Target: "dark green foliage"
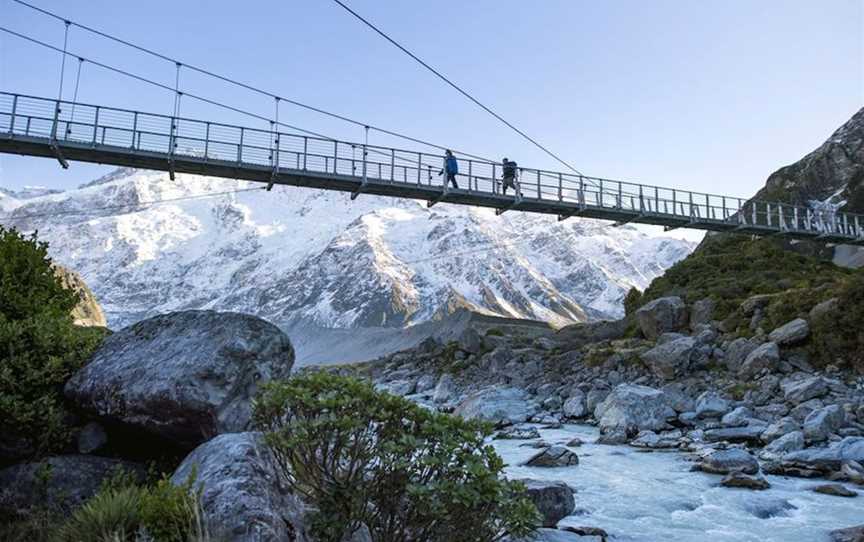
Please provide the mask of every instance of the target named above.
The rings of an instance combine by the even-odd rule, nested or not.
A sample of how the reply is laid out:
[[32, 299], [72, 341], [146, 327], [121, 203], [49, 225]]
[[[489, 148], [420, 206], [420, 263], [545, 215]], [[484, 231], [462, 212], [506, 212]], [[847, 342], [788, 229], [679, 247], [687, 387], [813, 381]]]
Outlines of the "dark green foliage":
[[629, 316], [635, 312], [643, 304], [643, 295], [641, 291], [634, 287], [628, 291], [628, 292], [624, 299], [625, 314]]
[[849, 366], [864, 374], [864, 274], [859, 272], [844, 281], [836, 293], [837, 303], [832, 309], [811, 320], [812, 338], [811, 355], [822, 365], [831, 363], [841, 366]]
[[0, 434], [10, 441], [26, 441], [25, 447], [38, 454], [51, 452], [62, 447], [66, 439], [63, 423], [62, 384], [80, 367], [99, 344], [104, 334], [104, 330], [74, 327], [70, 312], [79, 299], [76, 294], [63, 288], [55, 276], [47, 252], [47, 245], [38, 241], [35, 236], [26, 237], [14, 230], [8, 230], [0, 226], [0, 346]]
[[[715, 319], [722, 320], [733, 314], [744, 300], [756, 294], [772, 294], [824, 287], [829, 288], [840, 279], [849, 275], [849, 271], [828, 263], [783, 249], [780, 242], [767, 239], [752, 239], [747, 236], [721, 235], [707, 238], [696, 252], [672, 267], [662, 276], [654, 280], [638, 301], [638, 307], [633, 303], [636, 298], [634, 294], [628, 294], [632, 304], [628, 309], [633, 310], [650, 301], [667, 295], [680, 295], [689, 303], [708, 297], [716, 302]], [[777, 317], [780, 321], [787, 316], [777, 313]]]
[[502, 479], [503, 462], [483, 440], [491, 433], [487, 425], [429, 411], [402, 398], [378, 392], [367, 382], [322, 372], [300, 375], [289, 381], [268, 384], [255, 403], [255, 420], [276, 456], [282, 476], [290, 488], [317, 508], [310, 518], [313, 533], [322, 541], [338, 541], [364, 523], [370, 529], [374, 542], [390, 542], [412, 540], [460, 542], [498, 540], [505, 532], [521, 536], [530, 532], [539, 521], [534, 505], [522, 495], [523, 486]]

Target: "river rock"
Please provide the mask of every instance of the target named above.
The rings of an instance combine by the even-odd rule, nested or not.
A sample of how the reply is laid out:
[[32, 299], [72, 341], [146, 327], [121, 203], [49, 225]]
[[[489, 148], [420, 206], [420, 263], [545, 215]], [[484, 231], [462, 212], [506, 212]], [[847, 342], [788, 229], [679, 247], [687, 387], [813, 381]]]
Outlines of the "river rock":
[[769, 335], [769, 340], [783, 346], [795, 344], [804, 341], [808, 337], [810, 332], [808, 322], [801, 318], [797, 318], [772, 331]]
[[730, 402], [713, 391], [706, 391], [699, 396], [696, 401], [696, 413], [698, 418], [721, 417], [730, 410]]
[[140, 480], [144, 478], [145, 468], [139, 464], [120, 460], [88, 455], [67, 455], [47, 458], [41, 461], [14, 465], [0, 470], [0, 488], [2, 488], [2, 508], [9, 512], [24, 511], [33, 507], [44, 507], [68, 511], [78, 507], [98, 492], [102, 483], [121, 471], [131, 474]]
[[606, 388], [600, 388], [594, 387], [586, 395], [586, 410], [590, 413], [595, 413], [596, 407], [606, 399], [610, 393], [610, 390]]
[[524, 440], [539, 439], [540, 435], [538, 429], [535, 427], [523, 427], [513, 426], [511, 427], [505, 428], [495, 434], [494, 439], [499, 440]]
[[748, 443], [755, 444], [761, 442], [761, 436], [765, 429], [765, 425], [747, 425], [749, 426], [726, 428], [711, 429], [704, 432], [704, 439], [708, 442], [719, 442], [723, 441], [735, 443]]
[[687, 324], [687, 311], [686, 306], [680, 297], [672, 297], [660, 298], [650, 302], [638, 309], [635, 314], [637, 322], [644, 336], [649, 339], [656, 340], [662, 333], [682, 330]]
[[846, 528], [831, 531], [829, 534], [831, 542], [864, 542], [864, 525]]
[[731, 472], [738, 471], [747, 474], [756, 474], [759, 470], [759, 465], [756, 459], [751, 455], [745, 451], [735, 448], [731, 449], [716, 451], [703, 458], [700, 466], [702, 471], [715, 474], [727, 474]]
[[517, 388], [492, 387], [480, 391], [468, 397], [459, 404], [454, 411], [455, 414], [467, 419], [478, 419], [492, 423], [499, 427], [526, 422], [539, 411], [538, 405], [530, 399], [524, 390]]
[[737, 373], [744, 361], [759, 345], [756, 341], [745, 338], [739, 338], [732, 341], [726, 349], [724, 361], [728, 370], [732, 372]]
[[675, 417], [675, 411], [668, 406], [667, 401], [663, 393], [659, 390], [645, 386], [629, 384], [621, 384], [614, 389], [605, 400], [596, 407], [595, 417], [602, 432], [608, 432], [614, 430], [622, 430], [627, 433], [635, 434], [642, 430], [650, 430], [657, 431], [667, 428], [666, 420], [671, 417]]
[[762, 475], [749, 475], [739, 471], [733, 471], [728, 474], [721, 480], [720, 484], [725, 487], [750, 489], [755, 490], [765, 490], [770, 488], [770, 484]]
[[683, 374], [688, 370], [690, 362], [696, 343], [692, 337], [681, 337], [658, 345], [642, 354], [641, 359], [659, 377], [666, 380], [671, 380]]
[[752, 411], [748, 408], [744, 406], [740, 406], [722, 416], [721, 422], [726, 426], [731, 427], [739, 427], [748, 425], [754, 417]]
[[771, 441], [760, 453], [760, 457], [773, 459], [782, 457], [786, 453], [804, 449], [805, 443], [804, 434], [800, 431], [793, 431]]
[[523, 463], [524, 466], [537, 467], [562, 467], [578, 465], [579, 461], [577, 454], [562, 446], [555, 445], [541, 451], [536, 454]]
[[577, 388], [574, 388], [571, 392], [570, 396], [564, 403], [562, 409], [565, 417], [574, 418], [580, 418], [585, 416], [589, 413], [586, 407], [586, 394]]
[[453, 377], [450, 373], [445, 373], [439, 379], [434, 389], [433, 396], [433, 402], [438, 403], [446, 403], [452, 400], [455, 394], [455, 384]]
[[784, 467], [798, 467], [816, 471], [827, 472], [839, 471], [842, 467], [843, 463], [849, 461], [864, 463], [864, 437], [846, 437], [840, 441], [831, 443], [828, 447], [822, 448], [813, 447], [786, 454], [781, 462]]
[[541, 515], [543, 527], [555, 527], [560, 520], [567, 516], [572, 514], [575, 508], [575, 501], [572, 490], [566, 483], [558, 481], [544, 481], [532, 479], [517, 480], [525, 485], [528, 498], [534, 503]]
[[748, 379], [754, 377], [764, 369], [775, 370], [779, 364], [780, 356], [779, 348], [775, 342], [769, 342], [763, 344], [751, 352], [745, 359], [738, 371], [739, 378]]
[[845, 424], [846, 419], [844, 409], [839, 405], [830, 405], [811, 412], [804, 421], [803, 428], [804, 435], [806, 440], [812, 442], [820, 442], [826, 440], [830, 434], [835, 432]]
[[822, 377], [815, 376], [787, 384], [784, 388], [784, 399], [788, 402], [792, 403], [796, 405], [815, 398], [821, 397], [829, 391], [828, 385]]
[[812, 487], [811, 490], [817, 493], [835, 496], [851, 498], [859, 496], [857, 492], [849, 489], [845, 486], [838, 483], [831, 483], [827, 484], [823, 484]]
[[243, 430], [250, 424], [251, 402], [260, 384], [275, 379], [288, 378], [294, 359], [294, 351], [288, 337], [277, 327], [257, 317], [235, 313], [218, 313], [214, 311], [187, 311], [157, 316], [137, 323], [107, 337], [92, 359], [70, 379], [65, 388], [66, 396], [76, 404], [103, 417], [113, 419], [191, 447], [216, 434]]
[[308, 542], [302, 518], [304, 511], [302, 503], [287, 491], [278, 476], [274, 460], [260, 433], [247, 432], [220, 435], [201, 445], [187, 456], [172, 476], [172, 483], [184, 484], [194, 472], [196, 487], [200, 488], [203, 518], [213, 533], [235, 542], [275, 542], [285, 540]]

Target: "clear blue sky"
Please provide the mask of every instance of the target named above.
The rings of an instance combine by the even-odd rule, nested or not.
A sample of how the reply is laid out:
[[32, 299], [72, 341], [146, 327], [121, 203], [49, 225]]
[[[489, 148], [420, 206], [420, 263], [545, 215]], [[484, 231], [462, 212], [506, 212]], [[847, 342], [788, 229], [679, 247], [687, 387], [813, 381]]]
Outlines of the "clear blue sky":
[[[807, 154], [864, 104], [864, 17], [861, 0], [798, 1], [794, 0], [608, 1], [542, 0], [419, 1], [347, 0], [350, 5], [510, 120], [588, 174], [739, 196], [752, 195], [772, 171]], [[496, 158], [507, 155], [525, 166], [559, 169], [557, 164], [420, 67], [329, 0], [166, 1], [31, 0], [39, 5], [175, 57], [327, 109], [457, 148]], [[59, 78], [59, 55], [0, 34], [0, 89], [55, 97]], [[79, 95], [80, 101], [169, 113], [173, 96], [85, 64]], [[90, 180], [110, 168], [75, 164], [64, 172], [51, 160], [1, 155], [0, 186], [42, 185], [65, 188]], [[172, 84], [174, 67], [73, 29], [69, 50]], [[63, 25], [5, 0], [0, 0], [0, 24], [61, 45]], [[182, 87], [270, 115], [272, 100], [186, 74]], [[359, 140], [362, 131], [283, 105], [282, 119], [339, 137]], [[254, 122], [186, 101], [182, 113], [249, 125]], [[75, 62], [67, 66], [66, 97], [71, 99]], [[377, 137], [375, 143], [396, 143]]]

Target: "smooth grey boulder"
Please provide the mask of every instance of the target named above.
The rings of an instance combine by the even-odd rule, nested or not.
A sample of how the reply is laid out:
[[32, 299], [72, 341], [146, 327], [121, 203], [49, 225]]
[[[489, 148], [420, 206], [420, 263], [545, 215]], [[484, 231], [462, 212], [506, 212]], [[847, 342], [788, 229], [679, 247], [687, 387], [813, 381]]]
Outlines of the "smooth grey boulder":
[[719, 442], [724, 441], [736, 443], [750, 443], [755, 444], [760, 443], [762, 434], [766, 426], [757, 424], [739, 427], [711, 429], [704, 432], [704, 439], [708, 442]]
[[599, 388], [595, 387], [595, 388], [590, 389], [586, 395], [586, 410], [590, 413], [595, 413], [596, 407], [606, 399], [610, 393], [610, 390], [606, 388]]
[[478, 419], [492, 423], [499, 427], [526, 422], [539, 411], [539, 406], [528, 395], [524, 390], [516, 388], [491, 387], [473, 394], [465, 399], [455, 409], [453, 413], [467, 419]]
[[68, 455], [47, 458], [42, 461], [18, 464], [0, 470], [0, 485], [2, 496], [0, 508], [11, 512], [26, 510], [33, 507], [46, 507], [68, 511], [78, 507], [98, 492], [103, 482], [120, 472], [126, 472], [143, 481], [146, 470], [143, 465], [116, 459], [87, 455]]
[[829, 535], [831, 542], [864, 542], [864, 525], [860, 525], [858, 526], [852, 527], [830, 531]]
[[807, 378], [803, 380], [792, 382], [788, 384], [784, 387], [784, 398], [786, 401], [797, 405], [808, 400], [821, 397], [828, 393], [829, 389], [827, 384], [823, 378], [818, 376]]
[[843, 408], [839, 405], [830, 405], [811, 412], [805, 419], [803, 425], [803, 431], [806, 440], [810, 442], [820, 442], [826, 440], [830, 434], [835, 432], [845, 424], [846, 418]]
[[195, 473], [195, 486], [201, 489], [201, 506], [205, 522], [217, 538], [239, 542], [274, 542], [287, 540], [302, 542], [309, 540], [303, 522], [304, 507], [301, 501], [287, 491], [278, 476], [273, 456], [260, 433], [247, 432], [220, 435], [198, 447], [188, 455], [170, 478], [175, 485], [182, 485]]
[[804, 433], [800, 431], [793, 431], [771, 441], [768, 445], [764, 447], [760, 453], [760, 457], [767, 459], [775, 459], [780, 458], [787, 453], [802, 450], [805, 445]]
[[641, 358], [656, 375], [666, 380], [671, 380], [685, 373], [688, 369], [696, 342], [692, 337], [681, 337], [658, 345], [642, 354]]
[[666, 332], [673, 332], [683, 329], [687, 324], [687, 309], [681, 297], [672, 296], [657, 299], [648, 303], [637, 310], [635, 314], [637, 322], [644, 336], [649, 339], [654, 340]]
[[453, 377], [450, 373], [446, 373], [441, 376], [436, 385], [433, 392], [433, 401], [436, 403], [446, 403], [453, 399], [455, 392], [455, 383]]
[[722, 416], [721, 423], [728, 427], [739, 427], [748, 425], [754, 417], [753, 412], [748, 408], [744, 406], [739, 406]]
[[737, 373], [744, 361], [760, 344], [756, 341], [745, 338], [737, 338], [730, 343], [726, 349], [724, 360], [727, 369], [732, 372]]
[[808, 322], [802, 318], [797, 318], [783, 325], [772, 331], [769, 335], [769, 340], [783, 346], [791, 345], [802, 342], [808, 338], [810, 331]]
[[737, 471], [747, 474], [756, 474], [759, 470], [759, 465], [756, 459], [751, 455], [745, 451], [734, 448], [732, 449], [716, 451], [703, 458], [700, 466], [702, 471], [715, 474], [726, 474]]
[[659, 390], [645, 386], [629, 384], [621, 384], [614, 388], [604, 401], [596, 406], [595, 417], [602, 432], [607, 433], [616, 431], [621, 431], [635, 435], [642, 430], [648, 430], [657, 431], [665, 429], [667, 425], [666, 420], [676, 415], [675, 411], [668, 405], [668, 401], [663, 393]]
[[100, 416], [134, 426], [189, 447], [204, 441], [216, 434], [241, 431], [248, 427], [251, 416], [251, 401], [261, 383], [289, 376], [294, 360], [294, 351], [288, 337], [277, 327], [259, 318], [244, 314], [209, 311], [186, 311], [157, 316], [137, 323], [107, 337], [92, 359], [70, 379], [65, 388], [65, 395], [75, 404]]
[[769, 342], [763, 344], [751, 352], [746, 358], [738, 370], [738, 376], [742, 378], [751, 378], [755, 376], [764, 369], [775, 370], [779, 364], [780, 358], [779, 348], [775, 342]]
[[562, 410], [565, 417], [574, 418], [580, 418], [585, 416], [589, 413], [586, 407], [586, 394], [577, 388], [574, 388], [571, 392], [570, 396], [563, 404]]
[[705, 391], [697, 398], [695, 410], [698, 418], [720, 417], [727, 413], [730, 409], [730, 402], [714, 391]]
[[578, 349], [588, 344], [604, 341], [608, 341], [620, 339], [624, 337], [627, 331], [629, 323], [627, 319], [622, 319], [611, 321], [600, 321], [574, 324], [563, 327], [555, 334], [555, 340], [563, 345], [566, 349], [571, 350]]
[[812, 487], [811, 490], [817, 493], [834, 496], [850, 498], [858, 497], [858, 492], [849, 489], [842, 484], [836, 483], [829, 483], [827, 484], [822, 484]]
[[532, 479], [521, 479], [516, 481], [525, 484], [527, 497], [534, 503], [541, 515], [543, 527], [555, 527], [560, 520], [567, 516], [572, 514], [575, 508], [575, 500], [572, 489], [565, 482], [555, 481], [544, 481]]
[[770, 483], [761, 475], [749, 475], [739, 471], [733, 471], [728, 474], [721, 480], [720, 484], [725, 487], [736, 488], [741, 488], [755, 490], [765, 490], [770, 488]]
[[563, 446], [556, 445], [542, 450], [537, 453], [523, 463], [524, 466], [539, 467], [564, 467], [578, 465], [579, 461], [577, 454]]
[[851, 462], [864, 463], [864, 437], [846, 437], [840, 441], [831, 443], [828, 447], [822, 448], [813, 447], [798, 451], [788, 453], [782, 457], [782, 462], [784, 466], [800, 467], [813, 470], [825, 472], [839, 471], [842, 467], [844, 462]]

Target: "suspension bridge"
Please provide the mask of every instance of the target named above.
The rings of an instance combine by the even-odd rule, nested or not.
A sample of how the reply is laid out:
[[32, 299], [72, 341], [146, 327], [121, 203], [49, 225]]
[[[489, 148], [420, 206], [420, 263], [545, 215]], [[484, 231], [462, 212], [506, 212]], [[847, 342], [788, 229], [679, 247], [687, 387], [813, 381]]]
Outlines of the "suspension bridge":
[[492, 208], [498, 212], [519, 211], [557, 215], [561, 219], [577, 216], [613, 221], [617, 224], [634, 223], [802, 239], [818, 239], [826, 242], [864, 245], [864, 217], [849, 213], [829, 212], [775, 202], [750, 200], [553, 171], [519, 167], [519, 190], [504, 195], [501, 184], [502, 164], [483, 160], [459, 158], [458, 188], [449, 187], [444, 175], [439, 175], [443, 160], [441, 155], [332, 139], [96, 105], [2, 92], [0, 96], [0, 152], [57, 159], [66, 168], [69, 160], [156, 170], [204, 175], [265, 183], [350, 192], [353, 197], [366, 194], [425, 200], [430, 206], [442, 202]]

